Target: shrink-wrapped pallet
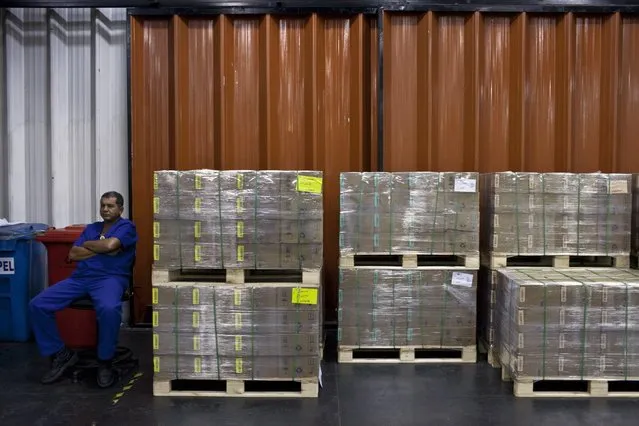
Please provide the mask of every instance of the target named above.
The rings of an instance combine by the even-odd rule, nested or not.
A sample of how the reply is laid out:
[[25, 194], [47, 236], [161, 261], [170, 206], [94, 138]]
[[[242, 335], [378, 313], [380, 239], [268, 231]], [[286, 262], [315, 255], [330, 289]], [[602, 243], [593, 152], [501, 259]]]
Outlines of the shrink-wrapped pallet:
[[626, 255], [630, 253], [631, 239], [631, 175], [595, 173], [580, 174], [566, 173], [552, 173], [504, 172], [482, 175], [482, 252], [492, 255], [514, 256], [519, 255]]
[[403, 173], [349, 172], [340, 175], [340, 255], [379, 253], [377, 254], [395, 254], [418, 253], [423, 254], [462, 255], [479, 254], [479, 210], [478, 173], [466, 173], [408, 172]]
[[321, 299], [319, 287], [308, 287], [292, 285], [245, 285], [165, 283], [153, 287], [153, 332], [154, 376], [156, 380], [195, 379], [222, 380], [296, 379], [317, 377], [319, 372], [321, 324]]
[[233, 171], [196, 170], [192, 171], [159, 171], [154, 173], [154, 224], [153, 228], [154, 246], [154, 266], [173, 269], [207, 269], [230, 268], [257, 269], [309, 269], [320, 268], [322, 264], [323, 224], [322, 172], [310, 171]]
[[408, 346], [439, 347], [463, 347], [475, 344], [477, 271], [459, 267], [416, 269], [340, 268], [338, 323], [338, 340], [340, 345], [369, 347]]
[[607, 268], [509, 268], [498, 270], [496, 311], [497, 319], [497, 343], [501, 364], [513, 378], [562, 379], [626, 379], [630, 377], [639, 377], [639, 271], [627, 269]]

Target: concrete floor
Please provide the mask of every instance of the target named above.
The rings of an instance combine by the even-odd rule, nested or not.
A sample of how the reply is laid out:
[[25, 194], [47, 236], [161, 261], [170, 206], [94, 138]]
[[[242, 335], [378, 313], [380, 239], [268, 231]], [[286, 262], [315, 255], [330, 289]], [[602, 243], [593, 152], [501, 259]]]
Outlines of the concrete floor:
[[639, 401], [623, 399], [558, 399], [554, 400], [516, 399], [512, 396], [512, 383], [501, 383], [499, 371], [491, 368], [483, 360], [475, 365], [339, 365], [334, 362], [334, 348], [327, 347], [327, 360], [323, 365], [323, 388], [318, 399], [304, 400], [300, 399], [202, 398], [193, 399], [152, 397], [151, 333], [147, 330], [122, 332], [122, 344], [133, 349], [140, 359], [140, 370], [143, 374], [115, 405], [112, 398], [122, 390], [122, 385], [106, 391], [87, 384], [74, 384], [67, 380], [51, 386], [40, 386], [38, 379], [46, 367], [34, 344], [0, 344], [0, 426], [25, 425], [170, 425], [307, 426], [318, 425], [363, 426], [428, 425], [481, 426], [554, 426], [609, 426], [638, 425]]

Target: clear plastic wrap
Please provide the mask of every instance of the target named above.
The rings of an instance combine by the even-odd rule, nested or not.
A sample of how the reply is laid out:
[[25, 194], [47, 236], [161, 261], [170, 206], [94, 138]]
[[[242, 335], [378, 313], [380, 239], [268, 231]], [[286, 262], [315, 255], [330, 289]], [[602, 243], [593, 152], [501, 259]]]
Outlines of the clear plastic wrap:
[[188, 269], [223, 268], [296, 269], [321, 267], [323, 260], [323, 218], [322, 171], [231, 171], [195, 170], [191, 171], [157, 171], [154, 175], [154, 266], [163, 268]]
[[476, 341], [476, 305], [477, 271], [464, 268], [450, 267], [413, 270], [404, 269], [340, 268], [338, 322], [338, 341], [340, 345], [369, 347], [382, 346], [402, 346], [455, 347], [473, 345]]
[[340, 251], [342, 255], [362, 253], [399, 254], [411, 253], [432, 254], [479, 254], [479, 210], [478, 173], [460, 173], [412, 172], [400, 173], [348, 172], [340, 175]]
[[156, 378], [171, 380], [200, 378], [213, 380], [317, 377], [320, 359], [321, 313], [321, 297], [319, 287], [290, 285], [265, 285], [253, 286], [249, 284], [235, 285], [215, 284], [174, 283], [158, 285], [153, 288], [153, 331], [154, 373]]
[[495, 315], [496, 291], [497, 271], [482, 266], [479, 271], [479, 280], [480, 284], [478, 292], [478, 335], [491, 351], [495, 348], [495, 324], [496, 320]]
[[482, 216], [482, 251], [495, 254], [510, 255], [622, 255], [630, 253], [631, 239], [631, 175], [594, 173], [583, 174], [561, 173], [524, 173], [505, 172], [487, 174], [481, 176]]
[[578, 268], [509, 268], [498, 270], [496, 311], [497, 319], [497, 345], [501, 364], [507, 369], [513, 378], [567, 379], [618, 378], [639, 377], [639, 271], [629, 269], [601, 268], [586, 269]]
[[639, 174], [635, 174], [633, 177], [633, 203], [632, 226], [632, 253], [635, 255], [639, 255]]

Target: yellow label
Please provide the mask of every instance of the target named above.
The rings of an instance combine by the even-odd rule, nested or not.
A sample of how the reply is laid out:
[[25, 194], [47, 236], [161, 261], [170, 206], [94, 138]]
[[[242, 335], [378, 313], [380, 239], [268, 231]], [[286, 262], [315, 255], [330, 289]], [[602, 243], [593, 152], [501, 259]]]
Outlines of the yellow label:
[[194, 261], [196, 262], [200, 262], [201, 260], [201, 246], [198, 244], [196, 244], [194, 248]]
[[200, 322], [200, 313], [196, 311], [192, 313], [192, 327], [195, 328], [199, 328]]
[[197, 190], [201, 190], [202, 188], [202, 178], [201, 176], [196, 174], [195, 177], [195, 189]]
[[238, 190], [243, 189], [244, 183], [244, 177], [242, 173], [238, 173], [237, 176], [237, 188]]
[[242, 374], [243, 372], [243, 365], [242, 358], [236, 358], [235, 367], [236, 373], [238, 374]]
[[195, 359], [194, 357], [194, 372], [197, 373], [201, 373], [202, 371], [202, 362], [200, 357], [196, 357]]
[[152, 288], [152, 304], [157, 304], [159, 303], [159, 299], [158, 288]]
[[157, 327], [159, 324], [159, 313], [156, 311], [155, 310], [152, 314], [152, 323], [153, 327]]
[[201, 198], [197, 197], [194, 202], [194, 210], [196, 213], [200, 213], [201, 211], [201, 205], [202, 201]]
[[153, 176], [153, 186], [154, 190], [160, 189], [159, 188], [158, 176], [157, 173], [154, 173]]
[[242, 336], [240, 335], [236, 335], [235, 338], [235, 350], [238, 352], [242, 350]]
[[241, 305], [241, 289], [235, 289], [234, 292], [234, 304], [237, 306]]
[[292, 288], [292, 304], [299, 304], [316, 305], [318, 302], [318, 289], [314, 288]]
[[200, 336], [198, 335], [194, 335], [193, 338], [193, 350], [195, 351], [199, 351], [201, 346], [200, 343]]
[[244, 198], [242, 195], [238, 195], [236, 199], [236, 212], [240, 213], [244, 211]]
[[244, 234], [244, 225], [243, 221], [238, 221], [236, 225], [237, 231], [237, 237], [239, 238], [243, 238]]
[[159, 197], [154, 197], [153, 200], [153, 212], [154, 214], [158, 214], [159, 213], [160, 201]]
[[322, 187], [323, 179], [318, 177], [305, 176], [299, 175], [297, 181], [297, 192], [305, 192], [317, 194], [322, 194]]
[[154, 333], [153, 336], [153, 348], [154, 350], [158, 350], [159, 348], [159, 335], [156, 333]]
[[241, 329], [242, 325], [242, 313], [236, 313], [235, 316], [235, 325], [236, 329]]
[[194, 221], [194, 237], [195, 239], [199, 239], [201, 236], [201, 223], [200, 221], [196, 221], [195, 223]]
[[155, 238], [159, 238], [160, 236], [160, 223], [158, 222], [153, 222], [153, 237]]
[[238, 245], [237, 248], [237, 261], [239, 262], [243, 262], [244, 260], [244, 246], [242, 245]]
[[159, 373], [160, 371], [160, 358], [158, 357], [154, 357], [153, 359], [154, 371], [155, 373]]
[[153, 251], [153, 255], [154, 261], [159, 261], [160, 259], [160, 245], [156, 244], [154, 244]]
[[195, 305], [199, 305], [200, 303], [200, 297], [199, 290], [198, 288], [194, 288], [192, 292], [192, 304]]

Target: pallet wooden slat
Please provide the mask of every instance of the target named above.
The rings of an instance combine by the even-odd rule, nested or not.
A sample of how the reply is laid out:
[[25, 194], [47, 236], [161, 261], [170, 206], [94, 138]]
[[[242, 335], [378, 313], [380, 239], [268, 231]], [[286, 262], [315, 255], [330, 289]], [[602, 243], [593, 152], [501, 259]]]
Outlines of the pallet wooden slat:
[[546, 267], [565, 268], [572, 267], [571, 260], [578, 260], [580, 264], [574, 266], [585, 267], [605, 267], [628, 268], [630, 265], [630, 255], [616, 255], [612, 256], [602, 255], [585, 255], [581, 256], [567, 255], [492, 255], [482, 257], [481, 263], [487, 266], [491, 269], [497, 269], [507, 267]]
[[300, 387], [300, 391], [278, 390], [278, 386], [294, 384], [290, 379], [277, 379], [259, 380], [261, 384], [272, 385], [271, 389], [256, 391], [247, 391], [246, 386], [251, 380], [225, 380], [220, 381], [210, 380], [196, 380], [202, 384], [212, 383], [225, 385], [225, 390], [195, 390], [181, 389], [177, 390], [173, 389], [173, 385], [174, 381], [168, 380], [154, 380], [153, 387], [153, 396], [185, 397], [257, 397], [262, 398], [266, 397], [279, 398], [317, 398], [319, 394], [319, 381], [316, 377], [312, 379], [303, 379], [297, 382]]
[[322, 269], [317, 269], [301, 270], [297, 271], [283, 270], [264, 270], [228, 269], [220, 270], [205, 270], [194, 272], [186, 272], [179, 270], [154, 269], [152, 275], [152, 284], [174, 283], [178, 282], [189, 283], [226, 284], [299, 284], [315, 286], [321, 284], [322, 274]]
[[[520, 377], [513, 379], [505, 366], [501, 365], [501, 375], [502, 381], [513, 382], [513, 392], [515, 397], [549, 398], [580, 398], [603, 397], [630, 397], [635, 398], [639, 397], [639, 377], [630, 377], [626, 380], [621, 378], [584, 378], [584, 381], [579, 378], [553, 377], [544, 378], [524, 377]], [[627, 385], [633, 390], [625, 391], [610, 389], [611, 385], [614, 387], [620, 385]], [[540, 390], [535, 388], [541, 385], [547, 385], [551, 388], [548, 390]], [[581, 390], [576, 389], [582, 384], [587, 384], [586, 389]], [[568, 389], [561, 389], [558, 383], [566, 387]], [[571, 386], [575, 388], [570, 390]]]
[[[338, 362], [341, 363], [476, 363], [477, 357], [477, 349], [476, 345], [461, 347], [420, 346], [382, 347], [339, 346], [338, 350]], [[422, 350], [425, 352], [430, 350], [435, 351], [459, 351], [459, 357], [446, 357], [422, 358], [415, 355]], [[377, 358], [358, 358], [353, 355], [360, 351], [366, 352], [373, 351], [378, 351], [382, 354], [385, 352], [398, 351], [398, 357], [392, 358], [381, 357]]]
[[406, 269], [412, 269], [427, 268], [437, 266], [455, 266], [473, 269], [478, 269], [480, 264], [480, 260], [478, 255], [439, 254], [435, 255], [415, 253], [399, 254], [369, 253], [355, 253], [340, 256], [340, 267], [349, 268], [360, 267], [375, 267], [394, 268], [389, 263], [398, 257], [401, 258], [401, 265], [394, 266], [395, 268], [400, 267]]

